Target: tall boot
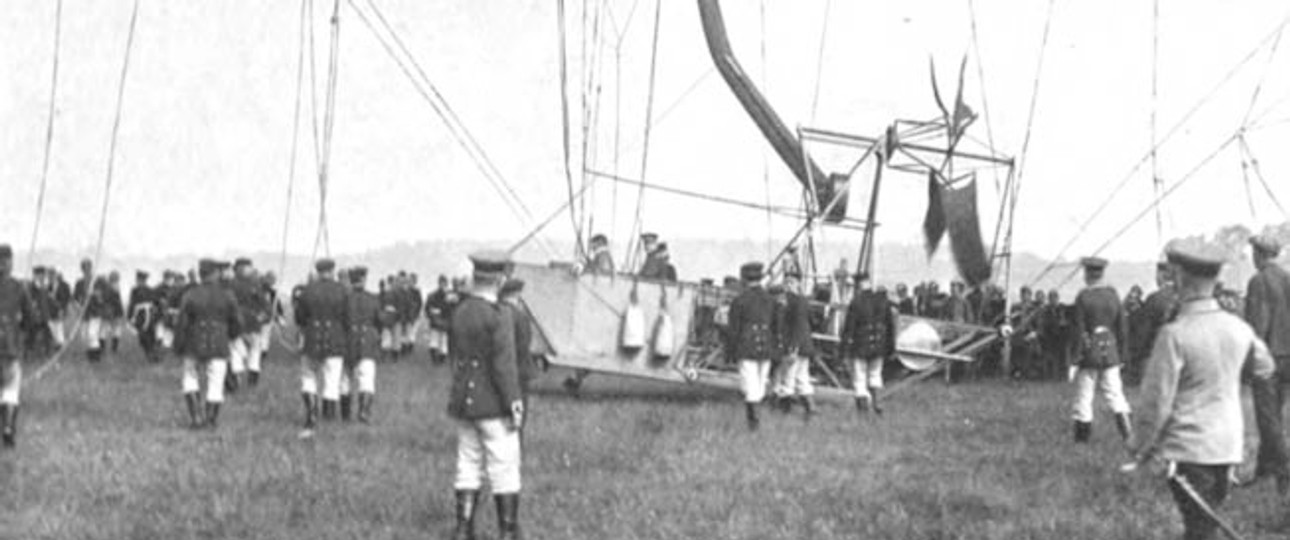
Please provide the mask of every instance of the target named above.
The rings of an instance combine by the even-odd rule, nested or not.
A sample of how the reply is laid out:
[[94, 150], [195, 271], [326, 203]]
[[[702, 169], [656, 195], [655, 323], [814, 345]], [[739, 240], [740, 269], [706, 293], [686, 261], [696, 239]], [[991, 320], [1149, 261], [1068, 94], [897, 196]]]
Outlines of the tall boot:
[[190, 429], [196, 430], [201, 428], [205, 422], [203, 418], [200, 398], [197, 392], [184, 393], [185, 400], [190, 418]]
[[[9, 432], [8, 413], [10, 405], [6, 404], [0, 404], [0, 434], [7, 434]], [[7, 439], [5, 439], [5, 448], [10, 447], [7, 443]]]
[[217, 424], [220, 407], [220, 403], [207, 403], [205, 412], [206, 418], [206, 426], [212, 429], [218, 428]]
[[1116, 426], [1125, 444], [1130, 444], [1133, 438], [1133, 431], [1131, 418], [1129, 413], [1119, 413], [1115, 415]]
[[871, 397], [871, 405], [874, 413], [880, 416], [883, 414], [884, 410], [880, 407], [879, 402], [879, 388], [871, 388], [869, 389]]
[[756, 404], [752, 403], [746, 403], [746, 418], [749, 431], [756, 431], [759, 427], [759, 419]]
[[12, 449], [16, 446], [16, 442], [18, 427], [18, 415], [20, 406], [15, 404], [13, 405], [7, 405], [3, 407], [3, 430], [0, 430], [0, 442], [2, 442], [4, 448], [8, 448]]
[[330, 421], [336, 418], [337, 401], [322, 399], [321, 418], [325, 421]]
[[86, 354], [88, 362], [96, 363], [100, 361], [102, 357], [101, 349], [96, 348], [92, 348], [87, 350]]
[[248, 371], [248, 388], [254, 388], [258, 387], [258, 383], [260, 376], [260, 371]]
[[113, 354], [117, 354], [119, 347], [119, 343], [120, 339], [114, 336], [111, 340], [111, 347], [110, 349]]
[[1088, 422], [1074, 421], [1074, 441], [1077, 443], [1087, 443], [1090, 439], [1092, 423]]
[[358, 401], [358, 420], [363, 423], [370, 423], [371, 408], [374, 397], [374, 395], [369, 393], [360, 393]]
[[519, 493], [495, 495], [495, 501], [498, 517], [498, 525], [499, 533], [498, 540], [519, 540], [520, 536], [520, 532], [518, 520], [519, 498]]
[[305, 420], [304, 429], [311, 430], [316, 426], [317, 416], [317, 402], [315, 394], [302, 393], [302, 399], [305, 410]]
[[235, 373], [231, 372], [227, 374], [224, 383], [226, 392], [230, 394], [236, 393], [240, 385], [240, 373]]
[[809, 396], [799, 396], [803, 406], [805, 415], [804, 419], [808, 421], [813, 417], [816, 411], [815, 405], [812, 397], [808, 395]]
[[856, 409], [860, 415], [866, 414], [870, 409], [870, 398], [867, 396], [860, 396], [855, 398]]
[[474, 519], [480, 494], [478, 490], [459, 490], [455, 492], [456, 506], [456, 525], [452, 538], [454, 540], [475, 540], [474, 527]]
[[348, 421], [351, 419], [352, 405], [352, 397], [348, 394], [340, 396], [339, 406], [340, 404], [340, 417], [342, 421]]

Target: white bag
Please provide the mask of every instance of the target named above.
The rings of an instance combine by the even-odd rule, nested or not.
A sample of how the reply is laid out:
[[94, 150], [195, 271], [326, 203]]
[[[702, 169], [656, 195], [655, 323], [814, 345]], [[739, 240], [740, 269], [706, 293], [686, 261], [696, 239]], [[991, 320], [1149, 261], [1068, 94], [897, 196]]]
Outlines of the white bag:
[[635, 303], [631, 303], [623, 313], [621, 326], [620, 347], [628, 353], [633, 353], [645, 347], [646, 343], [646, 331], [643, 310]]
[[670, 315], [666, 312], [661, 312], [655, 322], [652, 340], [652, 345], [653, 357], [656, 359], [667, 359], [671, 357], [675, 344], [674, 326]]

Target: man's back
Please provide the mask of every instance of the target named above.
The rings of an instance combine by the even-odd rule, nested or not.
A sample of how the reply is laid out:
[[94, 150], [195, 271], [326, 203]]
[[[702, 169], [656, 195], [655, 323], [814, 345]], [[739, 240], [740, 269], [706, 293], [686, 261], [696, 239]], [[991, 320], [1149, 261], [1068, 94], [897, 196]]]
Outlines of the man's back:
[[1290, 356], [1290, 274], [1274, 262], [1269, 262], [1267, 266], [1252, 277], [1247, 288], [1245, 319], [1254, 328], [1257, 335], [1266, 342], [1273, 356]]

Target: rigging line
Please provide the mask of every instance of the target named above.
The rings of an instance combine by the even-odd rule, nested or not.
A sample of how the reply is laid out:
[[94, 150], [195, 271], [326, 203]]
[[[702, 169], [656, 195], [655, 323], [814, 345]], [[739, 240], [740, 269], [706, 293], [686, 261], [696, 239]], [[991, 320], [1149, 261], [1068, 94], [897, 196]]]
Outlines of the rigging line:
[[34, 256], [42, 221], [52, 149], [52, 144], [54, 133], [60, 54], [61, 30], [63, 0], [57, 0], [55, 12], [54, 45], [47, 125], [41, 174], [36, 204], [35, 218], [29, 248], [27, 252], [27, 266], [32, 266], [34, 262]]
[[[768, 261], [774, 256], [773, 237], [773, 218], [770, 206], [772, 199], [769, 175], [768, 149], [763, 147], [761, 153], [764, 189], [767, 208], [766, 213], [766, 248]], [[766, 49], [766, 17], [765, 0], [760, 0], [759, 5], [760, 35], [761, 77], [761, 90], [769, 96], [768, 79], [768, 65]], [[704, 78], [714, 70], [710, 69], [704, 73]]]
[[[1153, 189], [1156, 196], [1160, 194], [1163, 188], [1163, 183], [1159, 170], [1157, 156], [1158, 151], [1156, 147], [1157, 141], [1158, 83], [1159, 61], [1158, 51], [1159, 37], [1159, 0], [1153, 0], [1152, 37], [1152, 58], [1150, 129], [1151, 144], [1150, 160]], [[1156, 206], [1155, 211], [1157, 234], [1157, 243], [1163, 245], [1163, 221], [1161, 213], [1161, 206]]]
[[[648, 90], [645, 117], [644, 139], [642, 149], [640, 176], [641, 182], [648, 181], [647, 172], [652, 124], [651, 121], [655, 99], [658, 47], [660, 39], [661, 15], [661, 7], [664, 0], [656, 0], [656, 5], [652, 40], [650, 65], [648, 81]], [[632, 230], [629, 244], [633, 249], [629, 253], [628, 261], [635, 263], [635, 252], [634, 247], [637, 243], [636, 235], [640, 232], [641, 226], [643, 201], [645, 192], [643, 185], [638, 191]]]
[[1245, 193], [1247, 197], [1247, 204], [1253, 221], [1258, 222], [1257, 211], [1255, 207], [1253, 193], [1251, 189], [1249, 170], [1249, 166], [1243, 144], [1240, 149], [1241, 169], [1242, 177]]
[[[99, 270], [104, 245], [113, 179], [116, 150], [124, 102], [124, 93], [127, 82], [133, 44], [135, 38], [140, 0], [134, 0], [118, 88], [115, 112], [110, 135], [109, 149], [104, 186], [104, 193], [92, 266], [95, 271]], [[61, 348], [57, 351], [36, 370], [29, 379], [30, 384], [38, 380], [50, 369], [60, 362], [73, 339], [67, 339]], [[84, 310], [81, 310], [68, 336], [76, 336], [84, 321]], [[87, 290], [93, 287], [93, 278], [87, 285]]]
[[[350, 6], [407, 78], [417, 93], [423, 98], [445, 125], [454, 139], [470, 157], [472, 162], [519, 221], [526, 225], [535, 220], [506, 180], [491, 162], [464, 125], [451, 109], [410, 53], [371, 0], [367, 2], [390, 34], [389, 38], [383, 35], [353, 0], [347, 0]], [[550, 256], [558, 256], [549, 244], [541, 235], [536, 238]], [[395, 49], [392, 40], [408, 55], [406, 61]]]
[[[1222, 77], [1209, 92], [1194, 104], [1182, 118], [1173, 125], [1151, 150], [1163, 147], [1200, 109], [1214, 98], [1216, 94], [1242, 70], [1271, 40], [1277, 37], [1290, 21], [1290, 11], [1286, 17], [1281, 20], [1273, 31], [1268, 34], [1239, 62]], [[1133, 177], [1150, 158], [1151, 152], [1147, 152], [1119, 182], [1115, 188], [1108, 194], [1090, 216], [1084, 220], [1073, 235], [1063, 246], [1051, 262], [1038, 274], [1030, 280], [1032, 284], [1038, 282], [1056, 267], [1058, 261], [1074, 244], [1097, 218], [1115, 199]], [[1290, 93], [1285, 97], [1290, 99]]]
[[[589, 163], [598, 163], [600, 148], [599, 130], [601, 115], [601, 76], [604, 54], [604, 45], [601, 30], [604, 16], [603, 1], [596, 3], [596, 10], [592, 20], [592, 43], [590, 69], [584, 95], [585, 118], [582, 136], [583, 169]], [[584, 239], [594, 229], [597, 197], [594, 182], [583, 173], [582, 182], [585, 188], [579, 199], [582, 233]], [[585, 243], [578, 245], [582, 253], [586, 253]], [[589, 199], [593, 211], [586, 211]]]
[[832, 0], [826, 0], [825, 4], [817, 56], [816, 77], [811, 109], [811, 122], [814, 124], [816, 120], [822, 77], [823, 63], [825, 54], [829, 24]]
[[1249, 157], [1251, 165], [1256, 177], [1260, 182], [1265, 192], [1274, 204], [1287, 220], [1290, 220], [1290, 212], [1287, 211], [1271, 188], [1265, 177], [1261, 171], [1261, 167], [1258, 160], [1248, 142], [1243, 136], [1240, 142], [1245, 152]]
[[[515, 204], [530, 222], [536, 221], [534, 215], [493, 162], [478, 141], [461, 120], [436, 86], [432, 82], [424, 70], [373, 0], [366, 0], [369, 6], [398, 49], [406, 56], [408, 62], [421, 78], [422, 82], [441, 107], [437, 109], [444, 113], [446, 122], [468, 143], [468, 151], [472, 151], [513, 199]], [[352, 5], [354, 0], [348, 0]]]
[[634, 0], [623, 23], [618, 33], [617, 39], [619, 46], [620, 46], [630, 27], [639, 4], [640, 0]]
[[[984, 66], [984, 58], [981, 53], [978, 36], [977, 15], [975, 4], [975, 0], [968, 0], [973, 50], [976, 57], [976, 63], [981, 96], [983, 117], [986, 125], [987, 139], [990, 153], [994, 153], [996, 149], [993, 127], [991, 120], [990, 108], [988, 104], [986, 80]], [[996, 192], [1000, 190], [1000, 177], [997, 168], [993, 173]]]
[[310, 23], [307, 18], [307, 8], [308, 0], [301, 0], [300, 26], [298, 41], [297, 76], [297, 82], [293, 118], [292, 142], [289, 162], [288, 179], [282, 238], [282, 248], [279, 264], [279, 276], [285, 276], [288, 248], [288, 243], [298, 149], [301, 111], [304, 81], [305, 41], [306, 25]]
[[[621, 96], [622, 92], [621, 51], [616, 44], [615, 49], [615, 71], [614, 104], [613, 167], [614, 174], [620, 173], [621, 137]], [[618, 190], [618, 184], [614, 183], [611, 189], [611, 211], [610, 238], [616, 238], [617, 226], [617, 213], [619, 197]]]
[[310, 112], [313, 134], [315, 170], [321, 167], [321, 137], [317, 119], [318, 111], [316, 61], [316, 50], [314, 20], [314, 0], [308, 0], [307, 12], [308, 26], [309, 69], [310, 85]]
[[319, 186], [320, 191], [318, 233], [313, 256], [316, 260], [319, 244], [323, 247], [326, 256], [330, 256], [330, 236], [327, 216], [330, 166], [332, 145], [334, 131], [335, 101], [338, 79], [339, 53], [339, 0], [334, 0], [334, 8], [330, 21], [331, 31], [329, 49], [327, 84], [325, 99], [322, 154], [320, 159]]
[[1284, 32], [1284, 28], [1276, 34], [1277, 36], [1270, 49], [1267, 61], [1260, 75], [1259, 81], [1252, 93], [1248, 107], [1242, 122], [1242, 126], [1248, 127], [1250, 118], [1258, 101], [1269, 71], [1275, 58]]
[[[1177, 180], [1159, 196], [1149, 203], [1147, 207], [1137, 214], [1106, 241], [1089, 255], [1095, 256], [1099, 254], [1121, 237], [1149, 213], [1156, 206], [1162, 203], [1178, 189], [1205, 167], [1231, 145], [1239, 140], [1239, 133], [1229, 137], [1182, 177]], [[1080, 270], [1076, 267], [1056, 286], [1059, 288], [1064, 285]]]
[[577, 216], [577, 209], [574, 205], [574, 192], [571, 157], [570, 111], [568, 95], [568, 83], [566, 27], [565, 0], [558, 0], [557, 5], [559, 52], [560, 98], [562, 115], [561, 130], [564, 161], [564, 170], [568, 197], [570, 205], [569, 214], [575, 236], [575, 257], [581, 260], [583, 251], [581, 234]]
[[1012, 277], [1012, 247], [1017, 204], [1028, 159], [1029, 147], [1032, 139], [1033, 129], [1046, 54], [1056, 2], [1056, 0], [1049, 0], [1033, 84], [1026, 126], [1020, 155], [1014, 178], [1010, 178], [1010, 198], [1007, 202], [1008, 210], [1006, 231], [1004, 236], [1003, 247], [1007, 257], [1004, 261], [1005, 275], [1004, 280], [1005, 302], [1005, 313], [1011, 312], [1011, 295], [1007, 293], [1011, 285]]
[[673, 187], [652, 183], [594, 170], [587, 170], [588, 175], [613, 182], [637, 187], [643, 189], [649, 189], [675, 195], [755, 210], [770, 210], [777, 214], [798, 218], [804, 218], [809, 214], [799, 208], [781, 206], [767, 205], [709, 194]]

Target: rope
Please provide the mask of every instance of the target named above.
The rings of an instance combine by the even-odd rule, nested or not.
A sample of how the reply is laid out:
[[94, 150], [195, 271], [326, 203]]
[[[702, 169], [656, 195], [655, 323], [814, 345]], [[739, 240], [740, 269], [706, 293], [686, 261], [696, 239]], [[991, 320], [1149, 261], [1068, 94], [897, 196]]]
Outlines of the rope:
[[288, 243], [298, 149], [301, 110], [304, 80], [304, 66], [306, 42], [306, 27], [309, 23], [307, 16], [307, 7], [310, 0], [301, 0], [300, 28], [298, 41], [297, 80], [294, 109], [292, 138], [283, 226], [282, 241], [282, 247], [279, 264], [279, 276], [285, 276], [286, 265], [288, 252]]
[[1290, 212], [1288, 212], [1271, 189], [1262, 172], [1258, 161], [1244, 136], [1241, 136], [1240, 141], [1241, 147], [1244, 153], [1248, 158], [1256, 177], [1260, 182], [1269, 198], [1286, 219], [1290, 221]]
[[[770, 207], [772, 200], [769, 173], [768, 149], [764, 146], [761, 153], [766, 210], [766, 244], [767, 260], [774, 256], [773, 238], [773, 217]], [[768, 64], [766, 50], [766, 19], [765, 0], [760, 0], [759, 4], [760, 26], [760, 55], [762, 71], [761, 84], [763, 92], [769, 93], [768, 76]], [[704, 77], [713, 72], [711, 68], [705, 73]], [[817, 96], [818, 94], [818, 75], [817, 77]]]
[[575, 236], [575, 254], [580, 259], [583, 252], [582, 236], [577, 215], [577, 208], [573, 207], [574, 199], [574, 191], [572, 171], [571, 141], [569, 120], [570, 110], [568, 99], [567, 53], [565, 4], [564, 0], [557, 1], [559, 48], [560, 96], [562, 115], [562, 142], [564, 161], [564, 170], [568, 197], [570, 205], [569, 214]]
[[[1153, 0], [1152, 39], [1151, 105], [1150, 122], [1151, 150], [1150, 154], [1152, 181], [1154, 193], [1158, 198], [1163, 188], [1163, 180], [1160, 174], [1157, 159], [1157, 147], [1158, 77], [1159, 66], [1158, 57], [1159, 27], [1159, 0]], [[1157, 244], [1163, 244], [1163, 222], [1160, 207], [1156, 207], [1155, 213], [1157, 232]]]
[[832, 0], [826, 0], [825, 4], [817, 56], [817, 61], [816, 78], [812, 101], [811, 112], [811, 122], [815, 123], [821, 85], [823, 64], [827, 40], [827, 33], [829, 26], [829, 16], [831, 9]]
[[54, 132], [60, 53], [62, 11], [63, 1], [59, 0], [56, 5], [55, 17], [54, 45], [47, 126], [41, 175], [36, 204], [35, 220], [26, 260], [29, 266], [33, 265], [35, 252], [38, 240], [39, 232], [42, 221], [52, 149], [52, 144]]
[[[987, 88], [983, 57], [980, 51], [977, 24], [977, 14], [975, 6], [975, 0], [968, 0], [973, 49], [977, 60], [976, 62], [982, 103], [982, 112], [986, 127], [988, 145], [992, 154], [996, 147], [987, 95]], [[1000, 190], [999, 174], [996, 167], [993, 173], [995, 182], [995, 189]]]
[[[353, 10], [412, 84], [414, 88], [426, 101], [445, 124], [456, 141], [467, 153], [477, 168], [519, 220], [524, 224], [537, 222], [532, 213], [516, 193], [510, 184], [433, 83], [384, 16], [373, 0], [367, 0], [367, 4], [388, 35], [387, 39], [353, 0], [346, 0]], [[556, 256], [555, 252], [543, 238], [536, 237], [550, 256]], [[396, 45], [403, 56], [395, 50]]]
[[330, 23], [331, 29], [328, 71], [324, 116], [323, 143], [319, 172], [319, 210], [318, 233], [314, 249], [314, 258], [316, 258], [320, 243], [325, 254], [330, 257], [330, 236], [328, 216], [328, 199], [331, 152], [333, 144], [336, 96], [338, 81], [340, 27], [339, 22], [340, 0], [334, 0], [334, 8]]
[[[655, 98], [658, 48], [660, 39], [661, 7], [664, 0], [656, 0], [656, 6], [653, 29], [647, 100], [645, 115], [644, 137], [641, 160], [640, 177], [642, 182], [647, 181], [647, 171], [652, 123], [653, 110]], [[635, 247], [639, 242], [637, 236], [641, 231], [642, 210], [645, 192], [643, 185], [638, 191], [631, 236], [628, 243], [629, 249], [628, 256], [624, 258], [629, 262], [628, 268], [635, 266]]]
[[[135, 0], [133, 4], [124, 56], [119, 82], [114, 118], [111, 131], [103, 198], [92, 267], [97, 270], [102, 259], [113, 178], [116, 150], [124, 102], [124, 95], [137, 23], [140, 0]], [[32, 373], [29, 384], [35, 382], [61, 361], [74, 338], [78, 333], [85, 319], [83, 308], [78, 315], [62, 347]], [[93, 275], [87, 284], [87, 291], [93, 287]]]
[[1072, 236], [1063, 246], [1055, 257], [1043, 270], [1030, 280], [1031, 285], [1036, 284], [1057, 266], [1058, 262], [1065, 254], [1119, 194], [1133, 177], [1150, 158], [1152, 151], [1162, 147], [1205, 105], [1251, 61], [1264, 46], [1277, 37], [1290, 21], [1290, 12], [1286, 17], [1239, 62], [1225, 74], [1213, 88], [1188, 110], [1178, 122], [1174, 124], [1161, 140], [1154, 145], [1131, 169], [1088, 218], [1083, 221]]

